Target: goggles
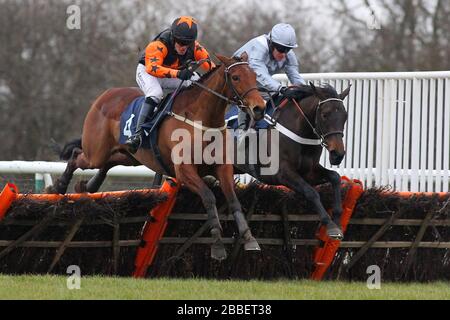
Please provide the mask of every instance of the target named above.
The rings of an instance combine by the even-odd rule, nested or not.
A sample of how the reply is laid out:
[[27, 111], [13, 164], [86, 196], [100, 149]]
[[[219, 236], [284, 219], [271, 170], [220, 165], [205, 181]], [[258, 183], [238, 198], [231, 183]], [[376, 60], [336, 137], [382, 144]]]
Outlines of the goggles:
[[181, 46], [186, 46], [190, 45], [195, 41], [189, 40], [184, 40], [175, 38], [174, 41], [180, 45]]
[[273, 43], [273, 46], [278, 52], [283, 53], [287, 53], [293, 48], [283, 46], [279, 44], [275, 43]]

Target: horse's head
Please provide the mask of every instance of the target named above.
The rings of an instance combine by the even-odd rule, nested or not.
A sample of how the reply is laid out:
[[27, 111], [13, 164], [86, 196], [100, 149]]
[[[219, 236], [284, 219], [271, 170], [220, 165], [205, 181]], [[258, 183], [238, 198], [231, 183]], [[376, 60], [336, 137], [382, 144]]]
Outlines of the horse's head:
[[349, 95], [350, 87], [339, 94], [330, 86], [324, 88], [320, 87], [315, 87], [311, 82], [310, 84], [313, 92], [319, 99], [316, 109], [315, 116], [315, 128], [323, 143], [329, 152], [330, 156], [330, 163], [333, 165], [339, 165], [345, 156], [345, 149], [343, 139], [344, 126], [347, 119], [347, 112], [342, 101]]
[[241, 108], [242, 108], [253, 117], [256, 121], [261, 120], [264, 115], [265, 105], [265, 101], [257, 90], [256, 73], [249, 67], [248, 60], [248, 56], [245, 51], [240, 57], [229, 58], [220, 55], [216, 55], [217, 57], [225, 66], [226, 80], [229, 92], [233, 99], [237, 101]]

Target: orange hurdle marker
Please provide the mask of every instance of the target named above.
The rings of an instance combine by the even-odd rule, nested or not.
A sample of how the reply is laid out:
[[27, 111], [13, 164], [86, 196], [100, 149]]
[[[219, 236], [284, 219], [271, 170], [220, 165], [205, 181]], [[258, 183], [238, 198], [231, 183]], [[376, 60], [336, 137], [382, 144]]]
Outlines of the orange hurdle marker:
[[[314, 254], [315, 269], [310, 277], [314, 280], [322, 280], [323, 277], [331, 264], [340, 245], [341, 241], [339, 240], [334, 240], [328, 237], [325, 226], [321, 226], [317, 235], [317, 237], [324, 245], [316, 248]], [[361, 181], [357, 180], [350, 181], [347, 177], [342, 177], [342, 180], [346, 183], [350, 183], [350, 188], [347, 193], [342, 205], [343, 206], [343, 210], [341, 218], [341, 225], [344, 235], [352, 215], [357, 202], [363, 192], [363, 185]]]
[[0, 195], [0, 221], [3, 219], [10, 207], [17, 197], [18, 193], [18, 189], [14, 184], [10, 183], [7, 183]]
[[157, 251], [160, 239], [163, 237], [168, 222], [168, 218], [176, 201], [176, 196], [180, 187], [175, 180], [170, 179], [166, 179], [160, 190], [168, 194], [168, 200], [160, 204], [151, 211], [150, 214], [155, 220], [147, 222], [144, 226], [141, 238], [142, 243], [138, 249], [135, 261], [135, 270], [132, 277], [139, 278], [145, 277], [148, 268], [152, 263]]

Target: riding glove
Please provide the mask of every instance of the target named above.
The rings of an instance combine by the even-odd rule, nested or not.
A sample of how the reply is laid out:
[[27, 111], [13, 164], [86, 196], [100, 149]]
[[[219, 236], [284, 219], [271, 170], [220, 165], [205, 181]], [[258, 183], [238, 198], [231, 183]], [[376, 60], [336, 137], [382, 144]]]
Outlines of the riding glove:
[[297, 93], [296, 92], [295, 88], [285, 87], [287, 86], [283, 86], [279, 89], [279, 93], [285, 97], [288, 98], [296, 98]]
[[193, 73], [193, 71], [188, 68], [185, 69], [181, 70], [180, 70], [177, 75], [177, 79], [178, 78], [182, 80], [188, 80], [192, 77]]

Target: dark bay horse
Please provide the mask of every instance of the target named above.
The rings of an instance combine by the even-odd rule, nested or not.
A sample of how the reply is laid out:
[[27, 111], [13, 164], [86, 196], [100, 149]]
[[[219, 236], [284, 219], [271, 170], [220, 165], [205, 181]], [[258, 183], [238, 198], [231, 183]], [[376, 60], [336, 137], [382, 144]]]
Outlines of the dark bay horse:
[[[201, 121], [200, 131], [207, 128], [218, 131], [223, 137], [226, 133], [224, 119], [225, 109], [230, 100], [240, 101], [241, 106], [256, 119], [262, 119], [265, 102], [256, 88], [256, 75], [247, 63], [248, 55], [244, 53], [240, 58], [229, 58], [217, 55], [221, 64], [200, 79], [197, 85], [182, 89], [174, 99], [172, 115], [165, 118], [159, 127], [158, 144], [163, 161], [168, 169], [168, 174], [192, 191], [200, 196], [207, 212], [211, 235], [215, 239], [211, 249], [211, 255], [214, 259], [221, 260], [226, 258], [226, 251], [221, 239], [222, 229], [218, 216], [215, 196], [201, 178], [206, 175], [214, 175], [220, 182], [221, 188], [227, 200], [230, 211], [234, 216], [246, 250], [261, 250], [249, 228], [234, 190], [233, 167], [229, 161], [214, 164], [196, 163], [189, 153], [190, 163], [176, 163], [172, 162], [172, 151], [179, 141], [171, 141], [171, 134], [178, 129], [188, 130], [192, 145], [194, 137], [194, 127], [191, 121]], [[82, 138], [65, 145], [61, 156], [69, 161], [64, 174], [55, 182], [54, 191], [64, 194], [76, 169], [101, 169], [85, 186], [85, 190], [76, 191], [96, 192], [105, 178], [108, 170], [117, 165], [138, 165], [142, 164], [159, 173], [165, 173], [151, 150], [141, 148], [132, 156], [124, 145], [119, 144], [119, 133], [120, 116], [132, 101], [143, 94], [138, 88], [115, 88], [106, 91], [95, 100], [86, 117], [83, 128]], [[202, 151], [210, 143], [202, 141], [201, 145]], [[227, 157], [224, 146], [224, 158]]]
[[[248, 163], [240, 164], [234, 163], [237, 173], [244, 172], [267, 184], [274, 185], [283, 185], [294, 191], [302, 194], [313, 203], [319, 215], [322, 224], [327, 225], [327, 235], [334, 239], [342, 239], [343, 235], [340, 225], [340, 218], [342, 211], [340, 181], [340, 176], [337, 172], [324, 168], [319, 162], [324, 146], [328, 151], [331, 165], [339, 165], [344, 158], [345, 150], [343, 139], [344, 126], [347, 119], [347, 113], [344, 106], [343, 101], [349, 93], [350, 87], [339, 94], [331, 86], [315, 87], [311, 82], [309, 86], [294, 86], [289, 88], [272, 116], [265, 115], [266, 121], [272, 124], [265, 135], [269, 148], [273, 149], [270, 131], [274, 130], [278, 131], [279, 170], [271, 174], [261, 174], [261, 162], [253, 166]], [[330, 181], [334, 191], [333, 220], [327, 213], [320, 200], [319, 193], [312, 187]]]

